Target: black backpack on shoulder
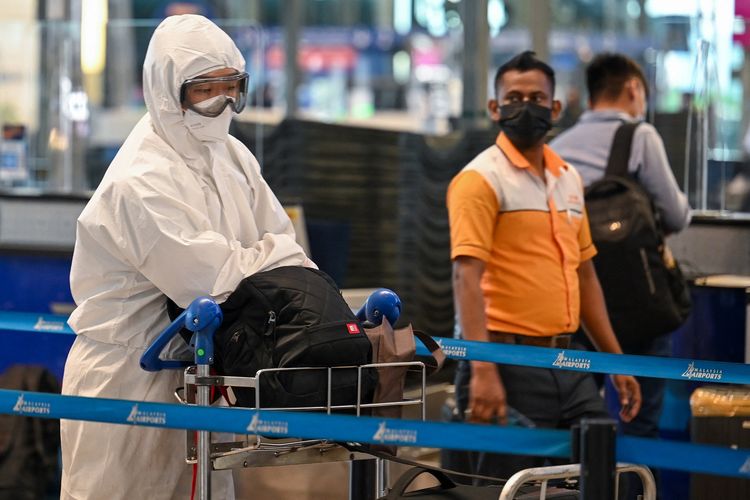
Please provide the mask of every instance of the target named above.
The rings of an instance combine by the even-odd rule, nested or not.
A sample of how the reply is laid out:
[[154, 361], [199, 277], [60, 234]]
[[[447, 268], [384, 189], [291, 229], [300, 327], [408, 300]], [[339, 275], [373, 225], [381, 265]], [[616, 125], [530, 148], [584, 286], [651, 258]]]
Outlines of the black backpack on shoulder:
[[[322, 271], [299, 266], [285, 266], [246, 277], [221, 306], [224, 318], [215, 336], [215, 368], [220, 375], [255, 377], [258, 370], [274, 368], [327, 367], [349, 367], [371, 363], [372, 347], [363, 327], [343, 298], [334, 281]], [[258, 379], [261, 408], [279, 408], [325, 406], [328, 401], [328, 370], [294, 370], [264, 373]], [[331, 405], [350, 405], [356, 403], [358, 391], [358, 370], [354, 368], [335, 368], [331, 378]], [[360, 402], [371, 403], [378, 378], [376, 369], [362, 369]], [[256, 407], [255, 389], [232, 387], [239, 406]]]
[[[60, 446], [60, 435], [59, 420], [7, 414], [0, 416], [0, 499], [33, 500], [59, 495], [59, 475], [58, 454]], [[0, 388], [5, 389], [36, 392], [59, 393], [60, 389], [58, 381], [52, 373], [42, 366], [28, 365], [13, 365], [0, 375]], [[23, 405], [23, 396], [20, 396], [17, 405]]]
[[594, 263], [604, 294], [609, 315], [614, 330], [622, 347], [634, 347], [642, 345], [658, 336], [670, 333], [684, 323], [690, 311], [689, 289], [676, 262], [672, 259], [665, 259], [664, 235], [658, 214], [649, 195], [627, 172], [633, 136], [639, 123], [624, 123], [618, 129], [614, 138], [604, 178], [591, 184], [584, 192], [593, 242], [598, 250]]

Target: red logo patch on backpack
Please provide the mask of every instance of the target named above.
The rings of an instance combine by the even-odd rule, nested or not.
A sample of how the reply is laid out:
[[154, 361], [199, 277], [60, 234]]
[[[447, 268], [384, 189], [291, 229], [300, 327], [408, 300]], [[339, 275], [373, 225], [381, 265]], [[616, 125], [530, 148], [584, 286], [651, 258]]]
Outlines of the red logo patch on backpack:
[[361, 333], [359, 327], [357, 323], [348, 323], [346, 324], [349, 334], [357, 334]]

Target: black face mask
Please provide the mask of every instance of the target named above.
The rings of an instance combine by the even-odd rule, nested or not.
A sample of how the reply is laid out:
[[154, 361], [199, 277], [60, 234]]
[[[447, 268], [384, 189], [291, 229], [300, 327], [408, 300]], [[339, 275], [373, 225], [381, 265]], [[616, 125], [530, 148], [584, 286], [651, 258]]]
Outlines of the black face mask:
[[516, 148], [523, 150], [537, 145], [552, 127], [551, 116], [551, 109], [531, 102], [519, 102], [500, 106], [500, 113], [501, 117], [498, 121], [499, 126]]

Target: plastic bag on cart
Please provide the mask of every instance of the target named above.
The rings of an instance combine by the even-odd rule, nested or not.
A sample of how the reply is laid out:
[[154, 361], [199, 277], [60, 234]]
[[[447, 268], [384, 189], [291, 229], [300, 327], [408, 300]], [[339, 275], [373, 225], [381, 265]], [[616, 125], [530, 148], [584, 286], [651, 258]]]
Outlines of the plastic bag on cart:
[[[445, 356], [439, 345], [429, 336], [413, 329], [411, 324], [395, 330], [390, 324], [388, 319], [384, 317], [380, 325], [370, 328], [366, 327], [365, 331], [373, 346], [372, 363], [381, 363], [409, 362], [414, 360], [416, 349], [415, 337], [420, 339], [432, 354], [424, 361], [428, 374], [434, 373], [441, 368], [445, 360]], [[402, 402], [408, 366], [385, 366], [378, 368], [378, 382], [373, 399], [374, 403]], [[372, 415], [390, 418], [400, 418], [403, 406], [384, 406], [373, 408]]]
[[[429, 336], [423, 333], [412, 329], [411, 324], [395, 330], [390, 324], [386, 316], [379, 325], [372, 327], [366, 327], [365, 331], [373, 346], [372, 363], [387, 363], [410, 362], [414, 360], [416, 351], [415, 337], [420, 339], [432, 355], [424, 360], [428, 375], [434, 373], [441, 368], [445, 360], [445, 356], [439, 345]], [[378, 376], [378, 381], [373, 398], [373, 403], [384, 403], [399, 402], [403, 401], [406, 376], [409, 366], [383, 366], [377, 368]], [[402, 405], [373, 407], [370, 415], [379, 417], [392, 418], [401, 418], [403, 409]], [[370, 449], [395, 455], [398, 447], [389, 445], [370, 445]]]
[[[285, 266], [246, 277], [221, 306], [225, 320], [215, 334], [216, 372], [223, 375], [255, 377], [259, 370], [281, 368], [356, 366], [371, 363], [372, 348], [362, 326], [345, 301], [332, 279], [320, 270], [297, 266]], [[326, 369], [314, 370], [267, 371], [258, 377], [257, 388], [260, 392], [260, 407], [278, 408], [326, 406], [328, 397], [328, 374]], [[332, 372], [331, 389], [331, 405], [356, 404], [358, 389], [357, 368], [337, 368]], [[362, 402], [370, 402], [377, 382], [377, 373], [373, 368], [362, 372]], [[237, 406], [256, 407], [256, 389], [233, 387]]]

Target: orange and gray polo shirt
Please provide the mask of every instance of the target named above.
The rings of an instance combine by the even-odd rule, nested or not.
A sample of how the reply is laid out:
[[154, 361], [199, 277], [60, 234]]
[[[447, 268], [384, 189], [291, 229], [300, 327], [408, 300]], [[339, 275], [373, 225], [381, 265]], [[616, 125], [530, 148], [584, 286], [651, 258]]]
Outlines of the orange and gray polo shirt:
[[451, 239], [451, 257], [468, 256], [482, 260], [486, 265], [481, 285], [485, 299], [488, 330], [536, 336], [547, 336], [576, 330], [579, 326], [580, 296], [577, 271], [580, 263], [593, 257], [597, 253], [591, 239], [580, 176], [573, 167], [567, 164], [548, 146], [544, 147], [545, 179], [540, 178], [528, 162], [501, 132], [495, 144], [478, 155], [451, 182], [447, 194]]

